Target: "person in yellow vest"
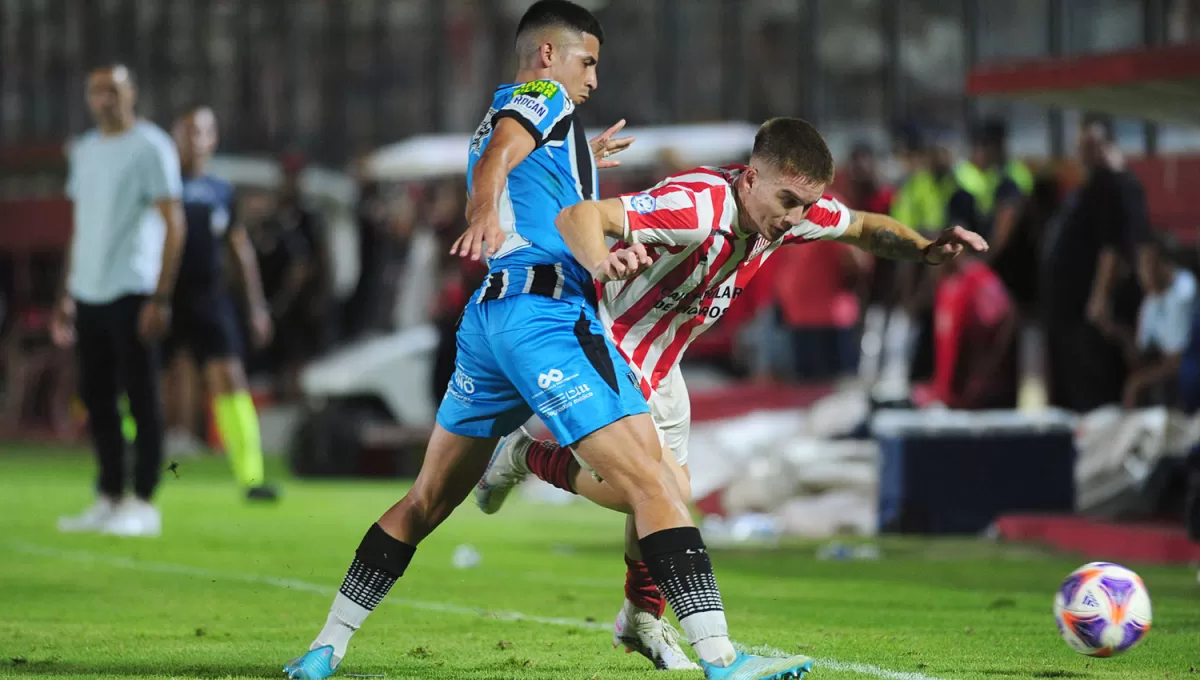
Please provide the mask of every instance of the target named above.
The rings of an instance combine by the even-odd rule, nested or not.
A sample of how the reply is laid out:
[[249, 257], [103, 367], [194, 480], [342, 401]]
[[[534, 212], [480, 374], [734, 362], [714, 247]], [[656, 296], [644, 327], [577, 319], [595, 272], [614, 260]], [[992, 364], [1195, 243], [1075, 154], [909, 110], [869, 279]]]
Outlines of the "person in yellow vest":
[[980, 227], [989, 239], [994, 248], [989, 254], [989, 259], [993, 260], [1001, 254], [1011, 238], [1021, 204], [1031, 194], [1034, 181], [1033, 174], [1025, 164], [1009, 157], [1007, 147], [1007, 125], [1002, 119], [990, 118], [982, 121], [973, 128], [971, 135], [971, 165], [978, 173], [977, 181], [981, 183], [978, 206], [981, 219]]
[[1007, 140], [1007, 126], [1004, 120], [993, 117], [979, 121], [971, 130], [971, 158], [973, 167], [978, 168], [984, 188], [979, 205], [981, 217], [979, 231], [986, 234], [995, 247], [985, 258], [1018, 304], [1019, 314], [1025, 318], [1021, 321], [1022, 367], [1022, 403], [1033, 407], [1041, 403], [1039, 371], [1035, 357], [1040, 353], [1040, 328], [1030, 318], [1031, 306], [1029, 297], [1030, 277], [1037, 277], [1029, 262], [1038, 235], [1025, 232], [1034, 227], [1029, 218], [1039, 219], [1036, 214], [1042, 209], [1034, 203], [1034, 175], [1025, 164], [1009, 157]]
[[[963, 164], [955, 165], [952, 137], [944, 132], [931, 133], [910, 126], [900, 131], [899, 155], [907, 176], [894, 197], [892, 216], [924, 234], [936, 233], [949, 226], [957, 224], [969, 229], [977, 228], [979, 222], [977, 204], [984, 186], [979, 175]], [[923, 378], [932, 374], [932, 280], [915, 267], [898, 269], [896, 276], [897, 301], [886, 317], [886, 330], [881, 333], [876, 329], [881, 325], [878, 314], [864, 320], [864, 369], [862, 376], [872, 386], [872, 398], [879, 403], [902, 401], [908, 397], [910, 377]], [[873, 363], [867, 355], [873, 349], [877, 357]]]

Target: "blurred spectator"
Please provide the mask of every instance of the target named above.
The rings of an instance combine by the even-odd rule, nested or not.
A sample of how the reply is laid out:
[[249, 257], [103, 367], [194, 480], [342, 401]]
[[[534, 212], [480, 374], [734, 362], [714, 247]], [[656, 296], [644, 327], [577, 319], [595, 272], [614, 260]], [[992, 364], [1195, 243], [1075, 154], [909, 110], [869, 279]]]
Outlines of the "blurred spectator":
[[1007, 125], [1002, 119], [988, 119], [976, 125], [971, 134], [971, 164], [980, 172], [984, 185], [977, 198], [980, 202], [978, 206], [980, 233], [990, 241], [989, 260], [993, 261], [1000, 256], [1008, 245], [1022, 201], [1032, 190], [1033, 178], [1028, 168], [1022, 163], [1009, 157], [1007, 146]]
[[1089, 115], [1084, 118], [1078, 136], [1078, 152], [1086, 173], [1083, 184], [1068, 197], [1046, 236], [1042, 265], [1043, 300], [1049, 373], [1049, 400], [1052, 405], [1079, 412], [1122, 401], [1127, 366], [1120, 345], [1102, 331], [1115, 325], [1134, 326], [1139, 294], [1132, 272], [1135, 266], [1134, 250], [1147, 232], [1148, 218], [1144, 193], [1138, 180], [1124, 168], [1124, 160], [1115, 142], [1113, 122], [1105, 116]]
[[388, 307], [390, 283], [389, 270], [397, 259], [402, 257], [411, 227], [411, 221], [402, 222], [399, 215], [393, 214], [379, 183], [364, 176], [364, 164], [360, 161], [356, 167], [359, 190], [356, 218], [359, 250], [359, 276], [353, 291], [345, 303], [343, 318], [343, 340], [352, 341], [372, 331], [390, 328], [391, 311]]
[[[469, 303], [471, 295], [479, 289], [487, 275], [487, 263], [445, 254], [441, 268], [447, 273], [433, 310], [433, 318], [439, 334], [439, 342], [436, 350], [430, 388], [434, 404], [440, 403], [445, 394], [449, 382], [455, 370], [456, 350], [456, 330], [465, 305]], [[446, 254], [458, 232], [445, 229], [439, 244], [446, 246], [439, 251]]]
[[[882, 339], [888, 313], [899, 301], [896, 291], [897, 273], [896, 261], [880, 258], [870, 263], [871, 269], [866, 281], [865, 298], [866, 311], [863, 316], [863, 327], [860, 357], [855, 363], [859, 372], [869, 383], [878, 376]], [[847, 202], [852, 209], [884, 214], [891, 214], [895, 190], [883, 182], [880, 176], [875, 152], [868, 142], [860, 142], [853, 147], [847, 169], [848, 181]]]
[[[62, 277], [63, 257], [60, 253], [32, 254], [24, 289], [25, 299], [22, 305], [5, 305], [4, 318], [0, 335], [0, 359], [3, 363], [5, 400], [0, 421], [9, 430], [34, 423], [48, 425], [58, 436], [68, 436], [73, 426], [70, 410], [71, 402], [76, 386], [75, 366], [70, 351], [54, 346], [49, 331], [50, 312], [54, 308], [58, 282]], [[16, 300], [15, 272], [10, 268], [4, 274], [7, 291], [6, 300]]]
[[250, 231], [258, 257], [264, 292], [269, 302], [276, 331], [263, 356], [267, 369], [279, 376], [281, 393], [286, 399], [299, 396], [299, 372], [305, 363], [318, 355], [327, 345], [332, 296], [331, 259], [324, 228], [317, 213], [304, 205], [299, 188], [299, 175], [304, 163], [298, 156], [288, 155], [283, 158], [284, 177], [273, 215]]
[[1015, 409], [1017, 399], [1016, 316], [1014, 307], [1001, 281], [981, 259], [965, 255], [945, 263], [936, 269], [935, 317], [936, 335], [934, 389], [938, 400], [952, 409]]
[[[901, 158], [908, 176], [893, 199], [892, 217], [930, 237], [951, 225], [960, 225], [973, 230], [978, 228], [978, 207], [984, 184], [980, 173], [968, 164], [956, 163], [950, 137], [946, 132], [929, 132], [910, 127], [901, 131]], [[890, 312], [882, 339], [869, 342], [882, 348], [880, 377], [873, 390], [873, 397], [880, 402], [903, 400], [908, 396], [910, 379], [921, 380], [933, 374], [933, 304], [934, 278], [927, 268], [915, 263], [897, 263], [895, 283], [897, 303]]]
[[1173, 404], [1179, 394], [1178, 385], [1183, 355], [1188, 346], [1195, 315], [1196, 281], [1192, 273], [1176, 264], [1174, 243], [1165, 235], [1155, 234], [1139, 251], [1138, 274], [1145, 296], [1142, 302], [1135, 334], [1115, 324], [1106, 330], [1121, 344], [1132, 371], [1126, 378], [1122, 403], [1127, 408], [1153, 404]]
[[874, 149], [869, 143], [861, 142], [853, 146], [847, 170], [849, 176], [848, 203], [851, 209], [883, 214], [890, 214], [895, 190], [882, 181], [878, 168], [877, 156]]
[[1060, 185], [1057, 176], [1052, 172], [1035, 178], [1030, 194], [1022, 201], [1007, 237], [1005, 247], [998, 253], [993, 253], [995, 245], [992, 241], [987, 258], [992, 268], [1004, 283], [1013, 301], [1023, 316], [1035, 316], [1038, 297], [1038, 263], [1041, 246], [1046, 229], [1059, 208]]
[[854, 373], [858, 358], [855, 343], [855, 329], [859, 314], [859, 303], [854, 289], [870, 266], [854, 247], [832, 241], [814, 241], [780, 249], [771, 257], [776, 260], [773, 279], [778, 320], [787, 335], [786, 362], [790, 364], [793, 378], [803, 382], [837, 379]]

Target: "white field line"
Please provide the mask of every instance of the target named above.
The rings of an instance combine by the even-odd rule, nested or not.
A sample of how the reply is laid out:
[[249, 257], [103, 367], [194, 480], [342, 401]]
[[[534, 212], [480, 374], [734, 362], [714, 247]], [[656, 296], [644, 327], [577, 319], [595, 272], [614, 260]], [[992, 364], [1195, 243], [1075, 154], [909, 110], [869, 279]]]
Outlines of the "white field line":
[[[249, 573], [215, 570], [181, 564], [136, 560], [129, 558], [82, 551], [65, 550], [21, 542], [7, 543], [11, 551], [65, 561], [95, 564], [150, 573], [172, 574], [245, 583], [268, 585], [281, 588], [320, 594], [332, 597], [338, 589], [304, 581]], [[530, 615], [519, 612], [500, 611], [456, 605], [451, 603], [414, 600], [392, 596], [384, 599], [383, 603], [419, 610], [486, 618], [502, 621], [523, 621], [563, 627], [572, 627], [600, 631], [610, 631], [610, 624], [564, 618]], [[869, 664], [846, 662], [827, 658], [817, 660], [815, 665], [835, 671], [852, 673], [888, 680], [948, 680], [915, 672], [893, 671]], [[738, 644], [745, 652], [787, 657], [787, 652], [765, 645], [750, 646]]]

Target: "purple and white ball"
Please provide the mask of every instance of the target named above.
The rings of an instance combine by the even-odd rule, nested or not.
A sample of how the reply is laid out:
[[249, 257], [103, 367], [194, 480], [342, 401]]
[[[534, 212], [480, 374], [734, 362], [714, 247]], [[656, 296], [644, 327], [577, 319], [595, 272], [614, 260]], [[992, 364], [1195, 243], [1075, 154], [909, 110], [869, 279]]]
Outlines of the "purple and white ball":
[[1070, 574], [1059, 588], [1054, 600], [1054, 612], [1060, 634], [1070, 647], [1079, 653], [1095, 657], [1109, 657], [1128, 651], [1142, 640], [1151, 627], [1152, 615], [1150, 598], [1142, 579], [1133, 571], [1112, 563], [1097, 562], [1084, 565]]

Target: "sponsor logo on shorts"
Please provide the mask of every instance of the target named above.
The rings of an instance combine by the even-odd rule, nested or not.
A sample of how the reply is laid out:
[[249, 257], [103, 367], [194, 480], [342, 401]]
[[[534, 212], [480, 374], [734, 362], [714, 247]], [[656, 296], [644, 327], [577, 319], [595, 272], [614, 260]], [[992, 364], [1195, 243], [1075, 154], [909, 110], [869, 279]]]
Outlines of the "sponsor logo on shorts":
[[552, 396], [538, 406], [538, 410], [541, 415], [547, 417], [553, 417], [590, 398], [595, 395], [586, 383], [581, 383], [576, 385], [566, 388]]
[[523, 112], [529, 120], [535, 124], [539, 123], [544, 120], [548, 113], [548, 109], [546, 105], [533, 96], [525, 95], [521, 95], [512, 99], [508, 107]]
[[538, 413], [543, 417], [547, 418], [556, 416], [595, 395], [587, 383], [578, 382], [579, 373], [564, 374], [560, 369], [554, 368], [538, 375], [538, 386], [542, 389], [531, 397], [531, 402]]
[[538, 378], [538, 386], [544, 390], [554, 385], [562, 383], [564, 379], [563, 373], [558, 369], [551, 369], [550, 371], [540, 374]]
[[476, 389], [473, 379], [464, 372], [461, 366], [456, 366], [456, 370], [452, 376], [449, 387], [446, 393], [446, 398], [453, 398], [463, 403], [468, 404], [472, 403], [472, 399], [470, 395], [473, 395]]
[[643, 214], [647, 214], [653, 212], [656, 208], [656, 198], [648, 193], [642, 193], [635, 196], [631, 200], [631, 206], [636, 213]]

